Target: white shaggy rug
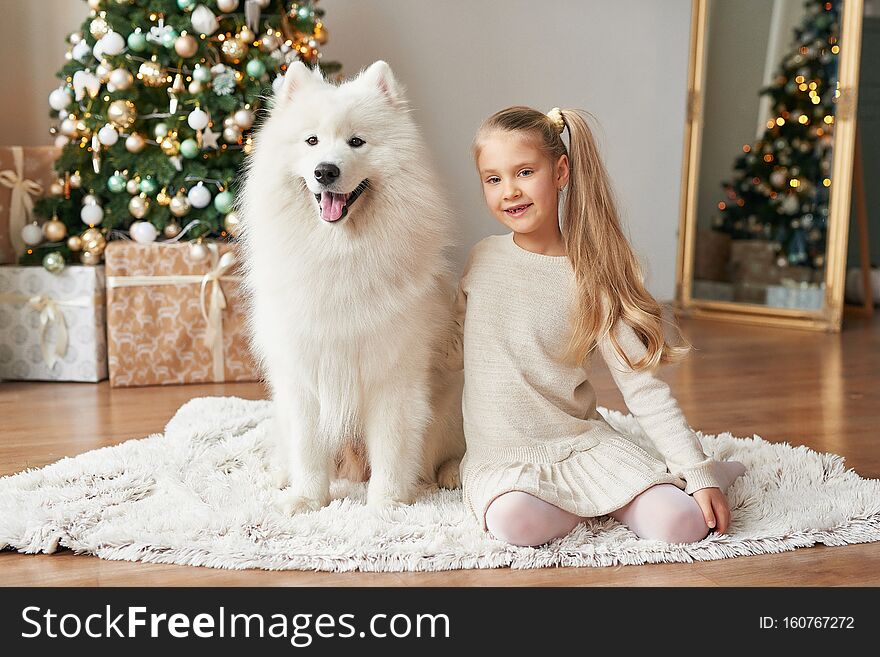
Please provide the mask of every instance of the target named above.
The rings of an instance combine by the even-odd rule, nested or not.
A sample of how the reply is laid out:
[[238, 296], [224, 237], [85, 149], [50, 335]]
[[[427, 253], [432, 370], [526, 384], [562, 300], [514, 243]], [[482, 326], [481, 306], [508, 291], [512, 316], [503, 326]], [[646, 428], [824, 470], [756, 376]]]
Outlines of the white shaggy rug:
[[[336, 571], [430, 571], [508, 566], [519, 569], [555, 566], [597, 566], [704, 560], [786, 551], [822, 543], [829, 546], [880, 541], [880, 480], [865, 480], [844, 466], [844, 457], [766, 441], [759, 437], [736, 438], [727, 433], [716, 436], [699, 433], [705, 451], [716, 458], [741, 460], [749, 470], [727, 491], [733, 518], [728, 535], [713, 534], [696, 544], [678, 545], [642, 540], [607, 515], [584, 522], [565, 538], [537, 548], [511, 546], [486, 535], [461, 503], [461, 491], [440, 490], [423, 496], [414, 505], [375, 513], [364, 506], [366, 483], [333, 482], [333, 503], [319, 511], [292, 517], [281, 516], [272, 503], [281, 492], [271, 488], [263, 453], [270, 412], [269, 402], [217, 397], [193, 399], [180, 408], [161, 435], [126, 442], [0, 479], [0, 547], [28, 553], [52, 552], [62, 547], [108, 559], [220, 567]], [[610, 423], [646, 449], [657, 454], [632, 416], [599, 408]]]

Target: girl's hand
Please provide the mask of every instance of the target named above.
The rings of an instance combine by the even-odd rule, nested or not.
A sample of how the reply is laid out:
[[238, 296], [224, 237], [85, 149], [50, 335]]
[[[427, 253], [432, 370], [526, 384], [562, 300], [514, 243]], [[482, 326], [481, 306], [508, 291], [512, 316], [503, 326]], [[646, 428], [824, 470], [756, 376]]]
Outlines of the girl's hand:
[[703, 513], [707, 525], [719, 534], [724, 534], [729, 526], [730, 518], [730, 511], [728, 502], [723, 492], [717, 487], [710, 487], [694, 491], [692, 495], [699, 505]]

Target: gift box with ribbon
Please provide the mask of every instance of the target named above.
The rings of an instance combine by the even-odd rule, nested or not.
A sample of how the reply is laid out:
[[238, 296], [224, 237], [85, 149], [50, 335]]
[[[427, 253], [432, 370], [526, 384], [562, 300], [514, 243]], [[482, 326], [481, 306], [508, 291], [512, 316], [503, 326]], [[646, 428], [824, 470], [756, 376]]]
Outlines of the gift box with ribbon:
[[15, 263], [26, 247], [21, 237], [22, 227], [34, 221], [33, 210], [34, 201], [47, 194], [51, 185], [59, 177], [53, 169], [54, 163], [60, 153], [60, 149], [51, 146], [40, 147], [2, 146], [0, 150], [0, 263]]
[[245, 316], [234, 243], [206, 242], [208, 259], [196, 259], [189, 243], [140, 243], [118, 240], [109, 242], [104, 254], [107, 277], [107, 309], [108, 353], [110, 384], [115, 387], [194, 383], [253, 381], [259, 378], [246, 340]]
[[53, 274], [41, 267], [5, 265], [0, 267], [0, 378], [15, 380], [39, 380], [96, 382], [107, 378], [104, 267], [68, 266], [61, 273]]

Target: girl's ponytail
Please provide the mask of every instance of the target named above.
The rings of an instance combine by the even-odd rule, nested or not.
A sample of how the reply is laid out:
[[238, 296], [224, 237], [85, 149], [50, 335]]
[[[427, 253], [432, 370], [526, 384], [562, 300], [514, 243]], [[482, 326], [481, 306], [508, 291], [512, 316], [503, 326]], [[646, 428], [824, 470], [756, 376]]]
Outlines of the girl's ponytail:
[[[561, 113], [570, 136], [569, 144], [570, 176], [563, 207], [561, 231], [575, 275], [577, 290], [572, 311], [573, 328], [565, 359], [578, 364], [585, 362], [599, 340], [608, 334], [617, 352], [632, 369], [652, 369], [658, 364], [678, 360], [689, 351], [691, 345], [673, 346], [666, 343], [662, 325], [663, 319], [661, 306], [645, 288], [641, 266], [622, 228], [610, 180], [601, 158], [585, 112], [575, 109], [562, 109]], [[645, 345], [647, 352], [642, 360], [633, 363], [618, 343], [612, 329], [619, 317], [631, 326]]]

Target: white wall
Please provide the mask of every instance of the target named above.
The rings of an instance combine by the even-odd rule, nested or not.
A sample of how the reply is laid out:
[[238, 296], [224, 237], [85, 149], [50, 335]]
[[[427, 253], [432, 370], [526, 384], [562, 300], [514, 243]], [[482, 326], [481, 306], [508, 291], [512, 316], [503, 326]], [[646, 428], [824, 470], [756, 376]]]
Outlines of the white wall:
[[[648, 288], [660, 300], [672, 299], [674, 290], [678, 216], [687, 70], [690, 0], [624, 0], [612, 3], [595, 0], [368, 0], [322, 0], [330, 39], [324, 50], [327, 60], [340, 60], [349, 74], [379, 58], [387, 60], [408, 89], [417, 119], [424, 130], [444, 183], [450, 188], [461, 231], [457, 261], [461, 265], [468, 249], [483, 236], [507, 231], [485, 211], [469, 152], [471, 139], [482, 118], [509, 104], [525, 104], [547, 110], [554, 106], [581, 107], [596, 116], [601, 127], [597, 135], [617, 190], [628, 233], [645, 264]], [[82, 0], [0, 0], [3, 90], [10, 100], [0, 106], [0, 141], [5, 144], [48, 144], [46, 96], [57, 83], [53, 75], [63, 62], [65, 34], [78, 28], [88, 11]]]
[[453, 198], [461, 229], [459, 260], [462, 264], [468, 248], [487, 234], [507, 232], [485, 210], [469, 151], [473, 134], [482, 119], [506, 105], [524, 104], [548, 111], [551, 107], [581, 107], [596, 116], [601, 127], [597, 134], [620, 199], [622, 212], [634, 245], [644, 260], [649, 291], [663, 301], [674, 296], [681, 164], [686, 98], [690, 0], [626, 0], [612, 3], [593, 0], [518, 0], [370, 1], [322, 0], [330, 38], [324, 50], [326, 59], [341, 61], [349, 74], [377, 59], [386, 59], [406, 86], [444, 181], [454, 193]]

